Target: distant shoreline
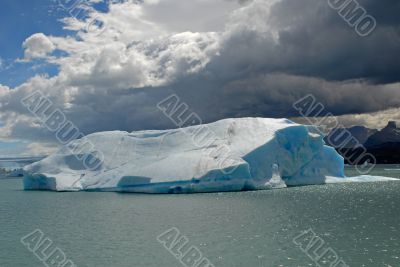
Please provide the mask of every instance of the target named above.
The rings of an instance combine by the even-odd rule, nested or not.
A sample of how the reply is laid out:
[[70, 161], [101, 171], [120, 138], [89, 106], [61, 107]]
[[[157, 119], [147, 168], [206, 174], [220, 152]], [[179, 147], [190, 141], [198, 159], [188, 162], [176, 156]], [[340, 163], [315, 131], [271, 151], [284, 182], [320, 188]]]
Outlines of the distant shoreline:
[[12, 180], [17, 179], [21, 179], [24, 177], [16, 177], [4, 176], [0, 175], [0, 180]]

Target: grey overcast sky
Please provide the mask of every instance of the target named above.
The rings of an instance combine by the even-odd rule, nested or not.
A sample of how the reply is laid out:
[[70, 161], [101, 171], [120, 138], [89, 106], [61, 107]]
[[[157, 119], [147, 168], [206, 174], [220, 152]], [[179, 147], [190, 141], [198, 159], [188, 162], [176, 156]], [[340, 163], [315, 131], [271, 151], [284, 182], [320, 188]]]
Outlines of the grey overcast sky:
[[376, 20], [376, 28], [366, 37], [361, 36], [329, 4], [328, 0], [253, 0], [244, 1], [222, 0], [165, 0], [119, 1], [88, 0], [80, 8], [60, 5], [58, 1], [43, 1], [5, 0], [0, 3], [0, 22], [5, 28], [0, 31], [1, 44], [0, 65], [0, 155], [23, 155], [46, 154], [57, 148], [53, 133], [43, 128], [21, 103], [21, 99], [39, 89], [85, 134], [98, 131], [117, 130], [161, 129], [175, 127], [157, 108], [156, 103], [174, 93], [206, 122], [229, 117], [257, 116], [270, 117], [295, 117], [299, 115], [291, 104], [304, 95], [311, 94], [346, 125], [361, 124], [371, 127], [381, 127], [390, 119], [400, 119], [400, 0], [357, 0], [366, 13]]

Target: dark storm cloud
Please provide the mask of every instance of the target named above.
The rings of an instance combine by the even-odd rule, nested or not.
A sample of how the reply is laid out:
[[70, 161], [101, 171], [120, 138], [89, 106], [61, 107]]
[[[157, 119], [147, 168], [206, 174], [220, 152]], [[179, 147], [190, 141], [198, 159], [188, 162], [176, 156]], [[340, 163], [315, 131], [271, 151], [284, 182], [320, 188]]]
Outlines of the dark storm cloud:
[[240, 34], [236, 34], [227, 43], [222, 58], [233, 64], [231, 68], [235, 68], [235, 62], [229, 59], [233, 56], [235, 61], [240, 55], [235, 56], [238, 52], [243, 57], [239, 62], [237, 67], [251, 74], [255, 72], [280, 72], [315, 77], [319, 77], [330, 80], [341, 80], [365, 78], [377, 83], [397, 82], [400, 78], [400, 15], [400, 4], [396, 1], [358, 1], [370, 14], [377, 17], [377, 29], [369, 37], [361, 37], [329, 6], [327, 1], [315, 0], [304, 0], [300, 1], [288, 0], [281, 0], [272, 7], [270, 16], [265, 18], [266, 22], [277, 33], [278, 43], [271, 42], [267, 33], [261, 33], [257, 31], [244, 31]]

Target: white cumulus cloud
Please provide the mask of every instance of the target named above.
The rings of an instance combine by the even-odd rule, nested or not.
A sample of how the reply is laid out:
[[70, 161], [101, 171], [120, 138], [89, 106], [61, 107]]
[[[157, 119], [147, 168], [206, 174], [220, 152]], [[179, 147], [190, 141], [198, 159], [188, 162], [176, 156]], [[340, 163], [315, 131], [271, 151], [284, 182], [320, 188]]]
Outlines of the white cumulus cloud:
[[42, 33], [36, 33], [26, 39], [23, 44], [25, 59], [45, 58], [46, 57], [54, 51], [55, 47], [54, 45], [48, 37]]
[[0, 83], [0, 96], [3, 95], [7, 94], [9, 91], [9, 87], [7, 86], [1, 85]]

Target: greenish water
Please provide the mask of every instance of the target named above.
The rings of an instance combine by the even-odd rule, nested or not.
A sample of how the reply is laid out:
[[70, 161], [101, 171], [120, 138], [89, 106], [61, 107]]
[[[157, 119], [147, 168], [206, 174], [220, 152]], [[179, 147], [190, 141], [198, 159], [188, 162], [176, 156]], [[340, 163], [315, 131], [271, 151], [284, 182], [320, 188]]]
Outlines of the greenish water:
[[[250, 192], [182, 195], [156, 195], [82, 192], [74, 193], [62, 193], [31, 191], [22, 191], [22, 180], [0, 180], [0, 267], [29, 266], [46, 266], [19, 241], [22, 237], [38, 228], [78, 266], [184, 266], [157, 241], [157, 235], [174, 226], [216, 266], [318, 266], [292, 242], [293, 238], [303, 231], [311, 228], [325, 243], [324, 247], [331, 248], [350, 266], [400, 266], [400, 182], [357, 184], [344, 184], [300, 187], [277, 190]], [[372, 174], [399, 177], [400, 170], [384, 170], [395, 166], [379, 166]], [[349, 166], [346, 171], [350, 175], [355, 172]]]

